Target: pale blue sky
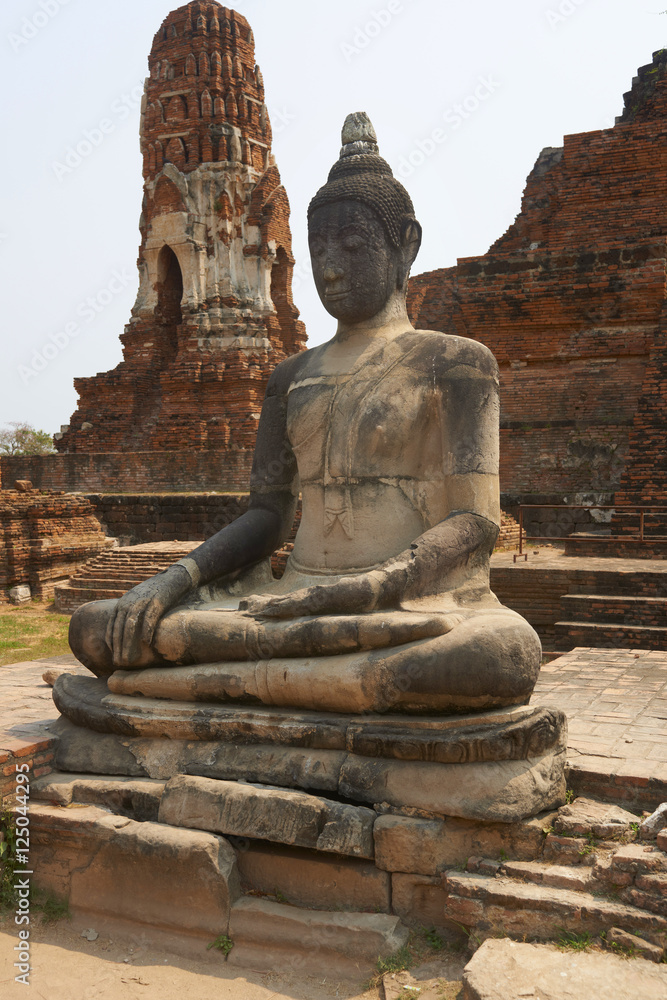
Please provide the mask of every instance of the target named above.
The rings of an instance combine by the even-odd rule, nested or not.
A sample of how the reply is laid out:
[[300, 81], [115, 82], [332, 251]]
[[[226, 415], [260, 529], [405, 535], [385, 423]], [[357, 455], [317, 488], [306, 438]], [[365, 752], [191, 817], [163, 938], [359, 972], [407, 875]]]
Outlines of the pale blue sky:
[[[341, 125], [348, 111], [367, 110], [375, 125], [382, 154], [407, 185], [424, 228], [424, 243], [414, 273], [454, 264], [457, 257], [484, 253], [515, 218], [527, 174], [543, 146], [560, 146], [564, 134], [610, 127], [635, 74], [667, 40], [665, 0], [342, 0], [334, 5], [308, 0], [242, 0], [235, 6], [252, 24], [274, 130], [274, 152], [291, 202], [294, 249], [299, 268], [294, 294], [313, 345], [333, 335], [333, 320], [322, 310], [307, 273], [305, 208], [339, 152]], [[142, 184], [138, 139], [139, 97], [154, 32], [177, 3], [161, 0], [5, 0], [0, 13], [0, 71], [4, 101], [4, 181], [0, 198], [0, 260], [4, 277], [0, 422], [23, 420], [52, 432], [68, 421], [77, 401], [71, 380], [113, 368], [121, 359], [119, 335], [128, 319], [138, 284], [136, 265]], [[108, 134], [77, 164], [65, 154], [105, 119]]]

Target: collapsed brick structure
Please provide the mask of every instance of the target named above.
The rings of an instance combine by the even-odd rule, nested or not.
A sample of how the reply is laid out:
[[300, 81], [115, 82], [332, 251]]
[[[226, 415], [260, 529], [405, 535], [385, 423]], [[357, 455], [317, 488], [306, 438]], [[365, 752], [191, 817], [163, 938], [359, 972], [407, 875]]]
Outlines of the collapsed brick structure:
[[7, 591], [16, 586], [29, 585], [34, 599], [52, 600], [56, 584], [64, 582], [86, 561], [114, 545], [114, 541], [104, 534], [91, 503], [84, 498], [31, 488], [29, 483], [20, 490], [4, 489], [0, 491], [0, 602], [7, 602]]
[[501, 369], [501, 487], [505, 507], [515, 502], [602, 502], [664, 503], [667, 475], [664, 458], [667, 358], [665, 318], [667, 162], [655, 153], [667, 135], [667, 51], [655, 52], [652, 64], [641, 68], [625, 101], [625, 109], [613, 128], [565, 137], [563, 148], [543, 150], [526, 184], [520, 215], [485, 256], [459, 259], [457, 266], [420, 275], [412, 279], [409, 303], [413, 320], [419, 327], [444, 330], [480, 340], [494, 352]]
[[[109, 461], [78, 460], [73, 454], [136, 453], [162, 489], [235, 487], [223, 481], [228, 468], [235, 479], [247, 478], [261, 405], [269, 376], [281, 359], [304, 348], [306, 332], [291, 298], [293, 264], [288, 201], [271, 149], [271, 128], [265, 103], [262, 75], [255, 61], [253, 32], [245, 18], [215, 2], [195, 0], [168, 15], [153, 40], [141, 119], [144, 189], [139, 258], [140, 288], [123, 340], [124, 359], [113, 371], [74, 380], [80, 401], [67, 429], [56, 437], [56, 448], [69, 462], [51, 461], [51, 475], [65, 477], [68, 489], [137, 489], [136, 481], [120, 482]], [[184, 465], [175, 452], [190, 455]], [[224, 457], [239, 452], [230, 464]]]

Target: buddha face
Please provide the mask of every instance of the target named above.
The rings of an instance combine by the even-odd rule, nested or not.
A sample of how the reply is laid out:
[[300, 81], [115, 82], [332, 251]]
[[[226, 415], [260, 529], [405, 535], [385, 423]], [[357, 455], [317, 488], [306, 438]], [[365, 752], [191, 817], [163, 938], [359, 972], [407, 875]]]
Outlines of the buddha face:
[[351, 200], [332, 203], [318, 208], [312, 215], [309, 226], [309, 242], [313, 273], [317, 290], [325, 309], [335, 318], [346, 323], [358, 322], [372, 318], [383, 308], [397, 288], [401, 256], [400, 251], [391, 245], [381, 221], [374, 211], [361, 202]]

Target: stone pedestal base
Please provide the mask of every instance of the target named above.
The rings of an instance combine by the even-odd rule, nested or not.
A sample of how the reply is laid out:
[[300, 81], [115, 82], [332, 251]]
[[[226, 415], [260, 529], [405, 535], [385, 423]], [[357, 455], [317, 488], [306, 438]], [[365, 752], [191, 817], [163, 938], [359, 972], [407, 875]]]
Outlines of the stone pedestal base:
[[486, 821], [513, 822], [565, 803], [566, 720], [562, 712], [524, 706], [462, 716], [426, 717], [365, 715], [357, 716], [235, 705], [178, 702], [110, 694], [103, 680], [62, 674], [54, 686], [54, 701], [67, 720], [60, 720], [56, 729], [60, 739], [56, 760], [60, 770], [166, 779], [181, 773], [228, 781], [243, 780], [314, 792], [333, 793], [349, 802], [390, 809]]

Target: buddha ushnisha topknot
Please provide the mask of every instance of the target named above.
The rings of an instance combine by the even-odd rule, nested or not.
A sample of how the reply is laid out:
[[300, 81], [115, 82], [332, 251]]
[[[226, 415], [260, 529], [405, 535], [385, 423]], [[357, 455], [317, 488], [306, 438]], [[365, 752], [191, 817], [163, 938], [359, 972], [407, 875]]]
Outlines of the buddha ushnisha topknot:
[[343, 200], [357, 200], [367, 205], [376, 212], [383, 224], [390, 242], [398, 249], [401, 245], [401, 234], [404, 221], [415, 217], [413, 204], [408, 193], [401, 183], [395, 179], [389, 165], [379, 154], [376, 134], [368, 115], [364, 112], [347, 115], [342, 132], [342, 147], [339, 159], [331, 169], [327, 182], [316, 194], [309, 205], [308, 214], [309, 222], [314, 211], [324, 205]]

